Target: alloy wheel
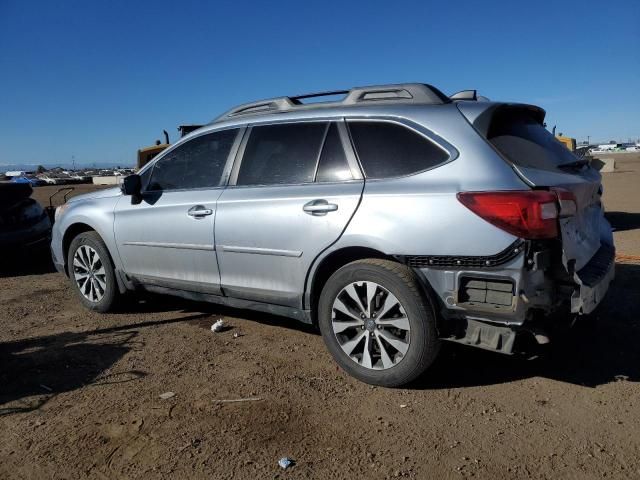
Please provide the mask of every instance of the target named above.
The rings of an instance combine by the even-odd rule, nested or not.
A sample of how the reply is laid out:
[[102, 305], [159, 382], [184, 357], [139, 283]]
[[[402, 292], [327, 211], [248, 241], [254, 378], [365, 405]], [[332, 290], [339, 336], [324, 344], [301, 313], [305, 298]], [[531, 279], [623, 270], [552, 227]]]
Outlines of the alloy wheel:
[[380, 285], [371, 281], [352, 282], [343, 288], [335, 298], [332, 309], [332, 329], [342, 350], [352, 360], [358, 364], [369, 369], [382, 370], [395, 366], [406, 356], [410, 342], [410, 323], [406, 311], [396, 296]]
[[88, 300], [94, 303], [99, 302], [104, 296], [107, 286], [106, 273], [104, 265], [97, 251], [89, 245], [81, 245], [76, 251], [73, 258], [73, 274], [80, 293]]

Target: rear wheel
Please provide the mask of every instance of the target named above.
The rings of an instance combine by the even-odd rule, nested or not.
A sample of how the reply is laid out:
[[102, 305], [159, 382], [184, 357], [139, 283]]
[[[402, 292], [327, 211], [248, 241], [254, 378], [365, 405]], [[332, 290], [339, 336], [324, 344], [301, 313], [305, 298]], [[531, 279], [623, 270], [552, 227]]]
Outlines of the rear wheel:
[[96, 232], [91, 231], [81, 233], [72, 240], [68, 253], [68, 271], [74, 290], [86, 308], [100, 312], [106, 312], [114, 309], [117, 303], [119, 292], [116, 282], [114, 268], [106, 246], [100, 237]]
[[429, 300], [422, 292], [414, 273], [406, 266], [386, 260], [368, 259], [350, 263], [333, 274], [327, 282], [321, 294], [318, 309], [319, 326], [328, 349], [336, 361], [347, 373], [364, 382], [389, 387], [400, 386], [413, 380], [423, 373], [436, 358], [440, 345], [435, 326], [435, 319]]

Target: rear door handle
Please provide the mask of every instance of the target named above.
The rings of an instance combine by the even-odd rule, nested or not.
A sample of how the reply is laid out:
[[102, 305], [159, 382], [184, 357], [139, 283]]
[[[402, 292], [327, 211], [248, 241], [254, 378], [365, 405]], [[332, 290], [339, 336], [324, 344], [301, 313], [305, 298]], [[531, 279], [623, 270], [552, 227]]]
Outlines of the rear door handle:
[[307, 203], [303, 206], [303, 211], [312, 215], [320, 216], [322, 215], [326, 215], [326, 213], [331, 212], [338, 210], [338, 204], [329, 203], [323, 199], [316, 199], [318, 200], [313, 200]]
[[188, 210], [187, 214], [190, 216], [198, 218], [198, 217], [202, 217], [214, 214], [212, 209], [208, 209], [201, 205], [196, 205]]

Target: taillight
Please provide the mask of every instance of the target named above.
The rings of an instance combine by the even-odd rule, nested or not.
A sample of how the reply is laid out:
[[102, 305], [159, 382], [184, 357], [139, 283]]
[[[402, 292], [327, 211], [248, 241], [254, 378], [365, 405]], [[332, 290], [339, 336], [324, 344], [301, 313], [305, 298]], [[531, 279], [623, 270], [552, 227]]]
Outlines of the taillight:
[[470, 192], [462, 192], [457, 194], [459, 201], [472, 211], [490, 223], [518, 237], [526, 239], [539, 239], [556, 238], [558, 234], [558, 198], [555, 193], [539, 190], [529, 190], [527, 191]]

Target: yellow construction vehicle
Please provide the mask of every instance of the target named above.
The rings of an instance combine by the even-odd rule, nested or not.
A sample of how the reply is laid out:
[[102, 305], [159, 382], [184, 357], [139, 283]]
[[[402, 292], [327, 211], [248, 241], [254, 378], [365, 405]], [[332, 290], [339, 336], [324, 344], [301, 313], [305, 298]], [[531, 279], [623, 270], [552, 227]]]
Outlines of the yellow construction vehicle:
[[570, 151], [574, 152], [576, 149], [576, 139], [574, 138], [564, 136], [561, 134], [556, 136], [556, 139], [565, 145]]
[[[156, 145], [141, 148], [137, 152], [137, 156], [136, 169], [139, 170], [161, 152], [170, 146], [169, 136], [167, 130], [162, 130], [165, 138], [165, 143], [161, 143], [158, 139], [155, 144]], [[201, 127], [203, 125], [190, 124], [192, 125], [180, 125], [178, 128], [181, 137], [182, 137], [195, 130]]]
[[556, 135], [556, 127], [554, 124], [552, 131], [552, 133], [559, 142], [563, 143], [566, 147], [568, 149], [572, 152], [576, 152], [576, 142], [575, 138], [567, 137], [560, 133]]
[[139, 170], [161, 152], [170, 146], [169, 137], [167, 131], [163, 130], [165, 138], [165, 143], [161, 143], [158, 139], [155, 144], [155, 145], [147, 147], [140, 148], [137, 152], [137, 156], [136, 169]]

